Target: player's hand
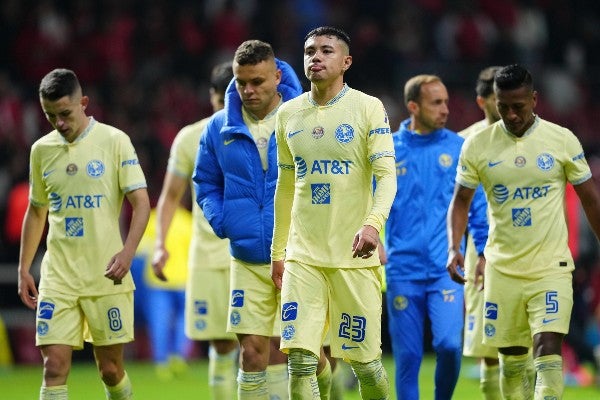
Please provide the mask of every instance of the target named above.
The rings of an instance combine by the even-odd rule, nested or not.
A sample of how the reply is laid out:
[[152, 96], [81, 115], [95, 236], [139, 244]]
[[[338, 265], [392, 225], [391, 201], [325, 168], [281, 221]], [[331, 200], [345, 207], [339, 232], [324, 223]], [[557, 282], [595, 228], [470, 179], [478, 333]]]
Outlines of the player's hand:
[[480, 255], [478, 259], [477, 263], [475, 267], [475, 273], [474, 282], [479, 291], [482, 291], [484, 288], [484, 279], [486, 263], [486, 259], [484, 255]]
[[129, 272], [134, 254], [130, 254], [124, 250], [122, 250], [111, 258], [106, 268], [105, 276], [109, 279], [113, 280], [115, 285], [120, 284], [122, 280], [126, 275]]
[[153, 272], [158, 279], [162, 281], [167, 281], [167, 277], [164, 274], [163, 270], [169, 257], [168, 251], [163, 247], [156, 247], [154, 253], [152, 263]]
[[18, 281], [18, 294], [22, 302], [29, 308], [35, 310], [37, 305], [38, 293], [35, 282], [33, 277], [29, 271], [23, 273], [19, 268]]
[[376, 249], [379, 243], [379, 234], [377, 230], [373, 227], [369, 225], [363, 225], [359, 231], [355, 235], [352, 247], [353, 254], [353, 258], [360, 257], [364, 259], [371, 257]]
[[282, 279], [284, 271], [284, 260], [273, 260], [271, 263], [271, 278], [277, 289], [281, 290], [282, 286]]
[[454, 249], [449, 249], [448, 256], [447, 266], [447, 270], [452, 280], [460, 284], [465, 284], [467, 280], [464, 277], [464, 258], [462, 254], [458, 251]]

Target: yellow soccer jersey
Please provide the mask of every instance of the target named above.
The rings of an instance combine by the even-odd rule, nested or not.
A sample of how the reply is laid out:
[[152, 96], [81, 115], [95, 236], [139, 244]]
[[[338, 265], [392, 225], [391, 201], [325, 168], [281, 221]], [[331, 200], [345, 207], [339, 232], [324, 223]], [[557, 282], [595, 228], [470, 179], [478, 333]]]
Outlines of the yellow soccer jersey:
[[489, 126], [487, 119], [484, 119], [477, 122], [476, 122], [458, 133], [459, 135], [465, 139], [477, 132]]
[[190, 181], [191, 191], [193, 197], [192, 214], [194, 223], [192, 237], [190, 245], [189, 264], [190, 268], [227, 269], [230, 264], [229, 239], [219, 239], [215, 234], [196, 201], [196, 197], [191, 178], [194, 171], [195, 163], [201, 135], [210, 117], [195, 123], [182, 128], [172, 144], [167, 170], [172, 173]]
[[490, 222], [490, 233], [485, 252], [488, 266], [496, 268], [501, 272], [511, 276], [536, 279], [548, 273], [548, 267], [555, 265], [569, 271], [574, 268], [572, 257], [567, 245], [567, 229], [564, 210], [566, 181], [576, 185], [585, 181], [591, 177], [591, 172], [584, 155], [582, 146], [572, 132], [565, 128], [536, 117], [534, 124], [520, 139], [507, 131], [502, 121], [494, 124], [467, 139], [462, 149], [457, 172], [457, 182], [466, 187], [476, 188], [479, 183], [483, 185], [488, 202], [488, 214]]
[[154, 251], [154, 245], [156, 237], [156, 209], [151, 210], [148, 223], [140, 244], [138, 247], [138, 254], [145, 256], [144, 277], [149, 286], [156, 288], [184, 290], [188, 274], [188, 262], [189, 248], [192, 231], [192, 214], [186, 209], [182, 207], [178, 207], [175, 211], [170, 228], [167, 235], [166, 242], [166, 248], [169, 253], [169, 257], [164, 267], [163, 272], [168, 281], [162, 281], [156, 277], [153, 271], [152, 262]]
[[[283, 104], [278, 111], [276, 131], [278, 146], [278, 161], [280, 172], [278, 185], [287, 186], [286, 180], [293, 180], [293, 202], [288, 240], [287, 221], [278, 220], [278, 215], [284, 215], [281, 209], [289, 199], [276, 197], [276, 224], [272, 254], [274, 258], [285, 252], [285, 259], [316, 266], [350, 268], [376, 266], [380, 264], [377, 255], [367, 259], [352, 258], [352, 245], [354, 236], [365, 223], [369, 223], [381, 231], [395, 194], [396, 184], [394, 162], [394, 148], [388, 120], [384, 107], [380, 100], [345, 86], [343, 90], [325, 106], [320, 106], [313, 102], [308, 92]], [[374, 162], [383, 170], [386, 181], [373, 199]]]
[[35, 205], [48, 207], [48, 223], [47, 250], [42, 262], [40, 289], [52, 289], [66, 294], [83, 295], [102, 295], [133, 290], [134, 286], [131, 274], [127, 274], [120, 285], [103, 276], [110, 258], [123, 248], [119, 220], [124, 194], [137, 189], [146, 187], [146, 181], [135, 151], [128, 136], [116, 128], [97, 122], [91, 118], [88, 127], [73, 143], [69, 143], [55, 130], [36, 141], [32, 147], [30, 161], [30, 202]]

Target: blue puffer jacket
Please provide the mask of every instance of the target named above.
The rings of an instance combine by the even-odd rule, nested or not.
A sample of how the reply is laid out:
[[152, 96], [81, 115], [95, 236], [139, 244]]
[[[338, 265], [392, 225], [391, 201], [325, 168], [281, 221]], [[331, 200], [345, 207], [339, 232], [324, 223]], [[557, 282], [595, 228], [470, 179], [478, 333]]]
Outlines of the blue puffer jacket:
[[[446, 267], [448, 243], [446, 227], [446, 218], [449, 205], [453, 195], [458, 160], [464, 139], [451, 130], [444, 128], [436, 130], [427, 135], [419, 135], [409, 129], [410, 118], [401, 123], [400, 130], [393, 134], [396, 157], [397, 179], [398, 190], [386, 224], [385, 237], [385, 247], [387, 252], [386, 277], [388, 282], [412, 280], [424, 280], [447, 275]], [[483, 251], [487, 240], [488, 229], [485, 197], [482, 191], [478, 189], [471, 205], [468, 226], [478, 252]]]
[[[263, 264], [270, 263], [270, 248], [272, 240], [274, 217], [274, 195], [278, 171], [275, 135], [271, 136], [268, 147], [268, 169], [264, 172], [256, 144], [242, 117], [241, 101], [232, 80], [228, 87], [225, 96], [225, 108], [214, 115], [209, 122], [201, 138], [193, 176], [194, 187], [197, 194], [197, 201], [217, 236], [230, 239], [230, 250], [233, 257], [248, 263]], [[299, 80], [293, 69], [287, 63], [276, 59], [277, 67], [283, 72], [278, 90], [285, 102], [302, 93], [302, 88]]]

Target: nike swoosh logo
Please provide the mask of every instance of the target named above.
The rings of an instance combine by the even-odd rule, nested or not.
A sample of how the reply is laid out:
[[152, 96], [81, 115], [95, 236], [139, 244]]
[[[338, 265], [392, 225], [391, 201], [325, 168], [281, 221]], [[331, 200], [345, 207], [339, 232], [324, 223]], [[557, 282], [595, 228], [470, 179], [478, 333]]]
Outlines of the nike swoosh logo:
[[496, 166], [503, 162], [503, 160], [499, 161], [493, 162], [492, 161], [488, 162], [488, 167], [490, 167], [491, 168]]
[[547, 324], [551, 322], [560, 319], [558, 318], [549, 318], [551, 319], [544, 318], [542, 321], [543, 324]]
[[43, 173], [43, 178], [46, 178], [47, 177], [55, 171], [55, 169], [53, 169], [49, 171]]
[[224, 145], [226, 146], [230, 144], [236, 140], [237, 139], [229, 139], [231, 140], [226, 140], [224, 141]]
[[347, 350], [352, 349], [359, 348], [359, 346], [349, 346], [344, 343], [344, 345], [343, 343], [341, 347], [342, 349], [343, 350]]
[[287, 135], [288, 138], [290, 138], [298, 134], [299, 133], [300, 133], [304, 130], [300, 130], [293, 132], [289, 132]]
[[446, 289], [442, 290], [442, 294], [444, 295], [448, 295], [453, 293], [456, 292], [456, 289], [444, 290]]

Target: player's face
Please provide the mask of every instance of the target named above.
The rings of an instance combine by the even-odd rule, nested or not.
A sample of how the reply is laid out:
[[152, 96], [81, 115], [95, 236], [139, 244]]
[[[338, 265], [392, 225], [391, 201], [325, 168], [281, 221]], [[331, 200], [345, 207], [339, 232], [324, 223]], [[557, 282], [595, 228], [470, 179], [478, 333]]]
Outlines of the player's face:
[[262, 119], [276, 107], [280, 100], [277, 90], [277, 87], [281, 79], [281, 71], [277, 69], [274, 60], [264, 60], [255, 65], [240, 65], [235, 62], [233, 64], [233, 70], [236, 88], [242, 101], [244, 107], [258, 118]]
[[330, 82], [339, 79], [343, 79], [343, 74], [350, 66], [352, 62], [352, 57], [348, 54], [349, 50], [345, 43], [334, 36], [314, 36], [307, 39], [304, 46], [304, 68], [306, 77], [313, 83], [326, 82]]
[[496, 106], [496, 97], [494, 92], [487, 97], [483, 99], [483, 106], [482, 108], [487, 118], [494, 122], [498, 121], [501, 118]]
[[71, 96], [65, 96], [57, 100], [53, 101], [46, 99], [40, 98], [41, 106], [46, 118], [55, 129], [69, 142], [75, 140], [86, 127], [88, 123], [88, 119], [84, 111], [89, 101], [89, 97], [76, 94]]
[[444, 84], [440, 82], [432, 82], [421, 85], [421, 92], [420, 101], [415, 104], [413, 113], [415, 122], [415, 129], [424, 133], [428, 133], [434, 130], [445, 127], [449, 113], [448, 102], [449, 104], [449, 98], [447, 90]]
[[510, 90], [503, 90], [496, 88], [496, 103], [497, 109], [508, 131], [517, 136], [521, 137], [534, 122], [535, 117], [533, 112], [537, 102], [537, 93], [526, 86], [523, 86], [516, 89]]

